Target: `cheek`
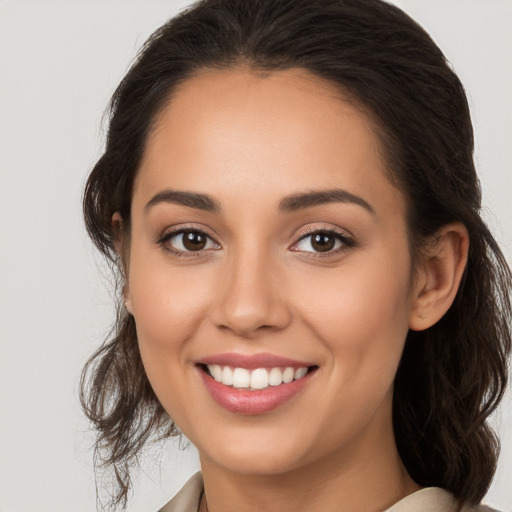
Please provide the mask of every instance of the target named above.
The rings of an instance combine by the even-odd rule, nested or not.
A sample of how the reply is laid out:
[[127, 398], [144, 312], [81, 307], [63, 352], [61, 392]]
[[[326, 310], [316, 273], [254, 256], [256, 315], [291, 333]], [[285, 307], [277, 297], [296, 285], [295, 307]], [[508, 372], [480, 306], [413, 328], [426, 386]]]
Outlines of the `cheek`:
[[209, 273], [206, 268], [201, 266], [176, 268], [163, 264], [160, 256], [158, 264], [150, 255], [138, 254], [134, 251], [131, 261], [129, 287], [133, 313], [136, 320], [139, 343], [143, 357], [148, 350], [155, 351], [157, 358], [160, 351], [167, 351], [175, 357], [185, 354], [177, 349], [197, 330], [201, 321], [205, 318], [211, 298], [210, 287], [206, 285]]
[[379, 380], [382, 386], [389, 386], [393, 380], [401, 355], [408, 330], [409, 310], [409, 261], [399, 254], [395, 257], [391, 254], [369, 264], [362, 260], [358, 260], [325, 276], [315, 282], [315, 287], [304, 286], [296, 293], [303, 298], [301, 316], [315, 333], [317, 338], [322, 340], [332, 357], [334, 371], [342, 373], [341, 378], [355, 383], [366, 378]]
[[132, 258], [129, 286], [133, 312], [136, 322], [137, 335], [142, 362], [153, 390], [166, 411], [174, 418], [180, 418], [179, 426], [187, 432], [189, 428], [189, 396], [183, 393], [184, 388], [190, 391], [196, 384], [192, 378], [193, 372], [187, 371], [193, 366], [189, 340], [193, 338], [205, 316], [211, 299], [207, 286], [197, 286], [205, 281], [205, 276], [197, 275], [191, 276], [190, 268], [177, 269], [173, 267], [172, 272], [164, 265], [150, 265], [151, 259], [140, 259]]

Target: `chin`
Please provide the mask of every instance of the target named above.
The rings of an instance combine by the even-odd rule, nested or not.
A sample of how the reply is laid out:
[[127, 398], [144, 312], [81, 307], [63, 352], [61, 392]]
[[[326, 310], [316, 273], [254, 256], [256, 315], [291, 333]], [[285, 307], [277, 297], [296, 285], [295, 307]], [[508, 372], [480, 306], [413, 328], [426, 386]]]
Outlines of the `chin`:
[[[276, 475], [293, 471], [311, 462], [311, 455], [305, 447], [318, 445], [317, 443], [307, 442], [303, 435], [290, 435], [290, 429], [282, 426], [276, 426], [276, 428], [262, 426], [258, 428], [239, 429], [236, 433], [231, 428], [229, 433], [221, 432], [217, 435], [211, 431], [209, 438], [202, 443], [198, 440], [196, 445], [201, 455], [201, 459], [207, 460], [233, 473], [249, 475]], [[299, 434], [300, 429], [297, 425], [294, 433]]]
[[217, 453], [212, 454], [211, 459], [219, 466], [223, 467], [230, 472], [242, 475], [263, 476], [278, 475], [292, 471], [300, 466], [300, 460], [297, 459], [297, 453], [269, 453], [269, 449], [261, 450], [251, 450], [249, 453], [245, 446], [238, 449], [225, 450], [216, 457]]

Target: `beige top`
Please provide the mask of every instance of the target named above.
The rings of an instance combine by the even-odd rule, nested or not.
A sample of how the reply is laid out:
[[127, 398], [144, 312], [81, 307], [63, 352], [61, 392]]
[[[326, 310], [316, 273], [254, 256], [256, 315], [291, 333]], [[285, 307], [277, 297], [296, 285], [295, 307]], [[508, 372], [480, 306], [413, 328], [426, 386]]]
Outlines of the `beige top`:
[[[434, 487], [429, 487], [423, 489], [408, 496], [403, 499], [384, 512], [457, 512], [457, 502], [449, 492], [440, 488]], [[189, 480], [174, 498], [163, 507], [159, 512], [197, 512], [204, 489], [202, 476], [199, 471], [189, 479]], [[474, 507], [466, 506], [459, 512], [498, 512], [490, 508], [481, 505]]]

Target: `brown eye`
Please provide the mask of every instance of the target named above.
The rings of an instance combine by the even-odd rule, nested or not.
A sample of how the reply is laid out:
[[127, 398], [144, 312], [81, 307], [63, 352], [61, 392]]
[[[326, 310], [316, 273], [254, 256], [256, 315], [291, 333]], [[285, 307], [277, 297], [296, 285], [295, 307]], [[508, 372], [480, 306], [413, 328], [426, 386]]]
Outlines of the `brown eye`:
[[204, 234], [197, 231], [186, 231], [182, 233], [183, 241], [182, 240], [183, 245], [187, 250], [194, 251], [201, 250], [205, 248], [207, 242], [207, 238]]
[[320, 252], [326, 252], [331, 250], [334, 248], [336, 241], [335, 237], [331, 234], [325, 233], [316, 233], [311, 238], [311, 245], [315, 251]]
[[293, 247], [292, 250], [296, 251], [316, 253], [336, 253], [344, 249], [355, 246], [353, 240], [342, 234], [334, 231], [326, 230], [319, 230], [303, 236]]
[[196, 252], [212, 249], [217, 249], [220, 247], [205, 232], [195, 229], [184, 229], [169, 233], [162, 238], [159, 242], [170, 251], [177, 254]]

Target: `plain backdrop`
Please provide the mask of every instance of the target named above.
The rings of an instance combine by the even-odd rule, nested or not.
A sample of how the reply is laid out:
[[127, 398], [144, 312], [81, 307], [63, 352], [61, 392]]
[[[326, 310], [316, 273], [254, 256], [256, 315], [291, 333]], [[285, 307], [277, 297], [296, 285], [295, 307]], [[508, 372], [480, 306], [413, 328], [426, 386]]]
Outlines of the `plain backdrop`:
[[[0, 512], [87, 512], [95, 510], [95, 487], [90, 446], [92, 439], [77, 402], [78, 379], [83, 362], [101, 342], [113, 319], [111, 288], [106, 269], [87, 241], [81, 219], [80, 200], [86, 175], [101, 153], [104, 136], [100, 119], [113, 89], [126, 71], [138, 48], [150, 33], [189, 2], [183, 1], [88, 0], [0, 0], [0, 465]], [[396, 0], [426, 28], [443, 49], [468, 90], [476, 133], [476, 158], [484, 192], [485, 216], [499, 239], [510, 262], [512, 254], [512, 54], [512, 2], [508, 0]], [[157, 446], [145, 458], [128, 511], [155, 511], [175, 493], [199, 465], [193, 448], [181, 452], [171, 442], [162, 453]], [[512, 512], [512, 401], [510, 392], [493, 421], [500, 433], [503, 449], [497, 475], [485, 502], [507, 512]]]

